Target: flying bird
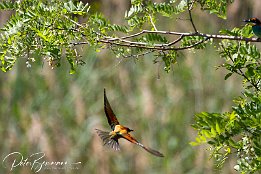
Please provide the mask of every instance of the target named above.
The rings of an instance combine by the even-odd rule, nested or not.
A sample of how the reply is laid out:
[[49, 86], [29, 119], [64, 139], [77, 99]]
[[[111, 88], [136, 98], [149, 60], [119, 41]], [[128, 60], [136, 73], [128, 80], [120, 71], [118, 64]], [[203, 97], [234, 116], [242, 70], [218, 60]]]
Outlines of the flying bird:
[[255, 35], [259, 38], [261, 38], [261, 23], [259, 19], [255, 18], [249, 18], [251, 19], [244, 20], [244, 22], [249, 23], [252, 25], [252, 29]]
[[104, 131], [97, 129], [95, 129], [97, 133], [102, 140], [104, 144], [114, 149], [115, 150], [120, 150], [120, 148], [118, 140], [121, 138], [123, 138], [134, 144], [138, 145], [144, 149], [148, 152], [156, 156], [160, 157], [164, 157], [163, 154], [157, 151], [145, 146], [136, 140], [130, 133], [133, 130], [127, 127], [121, 125], [117, 119], [110, 105], [106, 95], [106, 91], [104, 88], [104, 109], [106, 117], [108, 122], [111, 127], [112, 131], [110, 132]]

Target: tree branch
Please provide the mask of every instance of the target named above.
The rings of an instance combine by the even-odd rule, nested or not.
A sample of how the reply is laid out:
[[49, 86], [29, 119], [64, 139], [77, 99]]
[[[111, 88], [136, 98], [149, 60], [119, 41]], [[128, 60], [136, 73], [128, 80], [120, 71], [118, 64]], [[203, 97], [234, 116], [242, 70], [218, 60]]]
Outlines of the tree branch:
[[[110, 37], [106, 36], [102, 37], [101, 35], [98, 35], [102, 38], [97, 38], [97, 42], [114, 45], [126, 47], [134, 47], [146, 49], [152, 50], [151, 49], [166, 51], [164, 50], [182, 50], [192, 48], [206, 41], [211, 39], [218, 40], [223, 40], [223, 39], [240, 41], [251, 42], [261, 42], [258, 38], [247, 38], [234, 36], [222, 35], [215, 35], [196, 32], [190, 33], [177, 32], [165, 31], [158, 31], [142, 30], [141, 32], [135, 33], [131, 35], [120, 37]], [[146, 34], [150, 34], [148, 33], [156, 34], [169, 35], [173, 35], [180, 36], [179, 38], [173, 41], [166, 44], [162, 44], [154, 43], [156, 44], [151, 44], [144, 42], [139, 42], [128, 40], [126, 39], [129, 39], [137, 37]], [[180, 42], [184, 37], [188, 37], [189, 36], [197, 36], [205, 38], [194, 44], [184, 47], [175, 47], [172, 45], [174, 45]], [[88, 42], [73, 42], [72, 45], [76, 45], [89, 44]]]

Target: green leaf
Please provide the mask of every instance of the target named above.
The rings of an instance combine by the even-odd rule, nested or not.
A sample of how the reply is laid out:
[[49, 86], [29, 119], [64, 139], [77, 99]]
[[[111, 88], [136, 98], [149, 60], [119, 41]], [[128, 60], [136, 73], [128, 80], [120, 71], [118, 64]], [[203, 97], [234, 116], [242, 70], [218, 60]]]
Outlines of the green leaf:
[[226, 73], [225, 80], [226, 80], [234, 73], [228, 73], [227, 75]]
[[211, 127], [211, 135], [212, 137], [216, 137], [217, 135], [216, 131], [215, 131], [214, 127]]
[[16, 2], [8, 1], [1, 1], [0, 4], [0, 9], [3, 10], [15, 10], [17, 7], [17, 3]]
[[218, 123], [217, 121], [216, 123], [216, 132], [220, 135], [222, 132]]

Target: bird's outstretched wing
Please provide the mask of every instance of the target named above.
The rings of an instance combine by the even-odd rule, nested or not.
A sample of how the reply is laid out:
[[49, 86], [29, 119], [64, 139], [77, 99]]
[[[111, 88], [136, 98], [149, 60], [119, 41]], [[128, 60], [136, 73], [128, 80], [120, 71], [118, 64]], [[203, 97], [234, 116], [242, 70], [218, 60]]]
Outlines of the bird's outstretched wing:
[[156, 156], [160, 157], [164, 157], [165, 156], [161, 153], [155, 150], [145, 146], [139, 142], [133, 137], [129, 134], [122, 134], [121, 136], [127, 140], [133, 143], [138, 145], [144, 149], [148, 152]]
[[114, 130], [115, 125], [118, 125], [119, 123], [110, 105], [106, 95], [106, 91], [104, 88], [104, 109], [108, 122], [111, 127], [112, 130]]
[[105, 145], [114, 149], [114, 150], [118, 150], [116, 151], [120, 150], [120, 145], [119, 147], [118, 139], [114, 139], [110, 137], [109, 132], [104, 131], [97, 129], [95, 129], [97, 133], [102, 140], [104, 144]]

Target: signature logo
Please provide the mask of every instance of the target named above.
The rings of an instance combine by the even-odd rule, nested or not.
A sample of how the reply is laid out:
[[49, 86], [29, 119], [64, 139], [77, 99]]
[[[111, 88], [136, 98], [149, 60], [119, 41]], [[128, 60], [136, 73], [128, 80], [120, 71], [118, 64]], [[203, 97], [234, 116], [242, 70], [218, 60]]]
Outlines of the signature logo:
[[62, 169], [79, 169], [80, 162], [71, 163], [66, 161], [45, 161], [44, 156], [45, 158], [45, 153], [43, 152], [39, 152], [32, 154], [26, 158], [19, 152], [12, 152], [4, 157], [2, 161], [2, 165], [10, 171], [12, 171], [16, 168], [21, 167], [28, 167], [33, 171], [36, 173], [40, 172], [41, 170]]

